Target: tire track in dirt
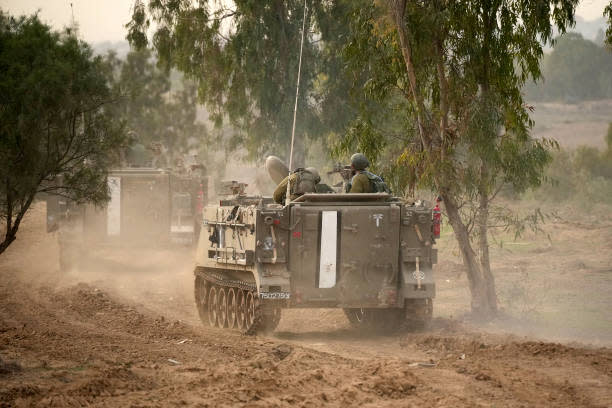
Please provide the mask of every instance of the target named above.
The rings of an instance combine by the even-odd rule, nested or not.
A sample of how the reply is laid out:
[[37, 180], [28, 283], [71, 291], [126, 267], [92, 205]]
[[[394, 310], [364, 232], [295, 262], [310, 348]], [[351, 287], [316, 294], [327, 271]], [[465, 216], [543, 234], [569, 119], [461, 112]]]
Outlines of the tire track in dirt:
[[[0, 403], [6, 406], [79, 406], [85, 404], [105, 406], [162, 406], [183, 404], [206, 406], [353, 406], [396, 406], [398, 402], [423, 406], [522, 406], [607, 406], [610, 402], [612, 355], [608, 349], [590, 350], [546, 343], [507, 341], [496, 336], [471, 333], [455, 325], [440, 324], [434, 332], [404, 334], [397, 347], [404, 351], [397, 357], [372, 357], [352, 358], [341, 355], [355, 353], [352, 343], [361, 340], [345, 333], [347, 351], [326, 353], [268, 338], [248, 337], [220, 330], [197, 327], [140, 311], [96, 288], [83, 284], [55, 291], [48, 288], [32, 289], [21, 283], [15, 273], [3, 271], [0, 343], [2, 361], [17, 364], [19, 368], [3, 374]], [[414, 366], [412, 349], [436, 362], [436, 366], [429, 368]], [[176, 365], [167, 359], [179, 361]]]

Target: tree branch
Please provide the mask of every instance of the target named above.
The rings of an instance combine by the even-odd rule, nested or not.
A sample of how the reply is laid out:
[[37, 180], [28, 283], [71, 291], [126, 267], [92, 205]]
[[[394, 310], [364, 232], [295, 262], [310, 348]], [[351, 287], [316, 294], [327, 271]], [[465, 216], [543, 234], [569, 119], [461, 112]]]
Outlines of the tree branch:
[[392, 0], [391, 13], [394, 18], [402, 52], [408, 75], [411, 91], [413, 101], [416, 105], [417, 117], [419, 132], [423, 145], [429, 149], [431, 145], [431, 140], [425, 130], [426, 126], [423, 117], [423, 112], [425, 112], [424, 102], [417, 83], [415, 69], [412, 60], [412, 52], [409, 37], [409, 31], [404, 19], [405, 15], [406, 0]]

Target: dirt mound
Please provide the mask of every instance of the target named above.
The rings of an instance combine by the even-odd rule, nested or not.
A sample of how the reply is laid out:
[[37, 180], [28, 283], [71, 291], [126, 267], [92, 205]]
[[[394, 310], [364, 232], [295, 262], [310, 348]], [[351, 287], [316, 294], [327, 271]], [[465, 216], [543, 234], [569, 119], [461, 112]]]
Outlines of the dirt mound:
[[177, 320], [169, 320], [162, 316], [154, 318], [137, 311], [135, 307], [120, 303], [110, 295], [99, 289], [82, 283], [75, 286], [58, 292], [52, 296], [53, 301], [57, 303], [58, 307], [64, 310], [69, 310], [82, 319], [95, 319], [99, 325], [109, 328], [123, 328], [127, 325], [127, 332], [133, 334], [143, 334], [151, 338], [181, 339], [191, 332], [185, 324]]

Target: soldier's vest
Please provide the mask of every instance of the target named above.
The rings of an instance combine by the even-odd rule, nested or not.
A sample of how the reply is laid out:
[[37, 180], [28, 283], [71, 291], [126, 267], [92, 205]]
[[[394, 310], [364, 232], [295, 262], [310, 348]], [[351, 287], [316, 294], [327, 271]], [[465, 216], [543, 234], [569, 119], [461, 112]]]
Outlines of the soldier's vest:
[[[391, 190], [386, 183], [381, 177], [370, 172], [365, 170], [360, 172], [365, 174], [368, 178], [370, 185], [370, 189], [372, 193], [387, 193], [391, 194]], [[347, 184], [347, 192], [350, 191], [352, 183], [352, 178], [350, 183]]]
[[302, 195], [305, 193], [312, 193], [316, 192], [316, 181], [315, 176], [311, 173], [302, 168], [298, 168], [293, 172], [297, 175], [297, 179], [291, 195]]

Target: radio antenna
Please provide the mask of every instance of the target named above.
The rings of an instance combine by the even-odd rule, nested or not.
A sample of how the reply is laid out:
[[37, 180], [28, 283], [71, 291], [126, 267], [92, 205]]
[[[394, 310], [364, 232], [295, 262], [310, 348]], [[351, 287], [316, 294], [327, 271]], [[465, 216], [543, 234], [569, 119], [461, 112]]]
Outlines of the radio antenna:
[[[305, 27], [306, 16], [307, 8], [307, 0], [304, 0], [304, 4], [303, 23], [301, 37], [298, 71], [295, 102], [294, 109], [292, 129], [290, 152], [289, 163], [289, 175], [291, 175], [293, 164], [293, 154], [295, 134], [295, 130], [297, 109], [298, 101], [301, 70], [303, 48]], [[290, 196], [290, 187], [291, 183], [288, 178], [286, 195], [285, 202], [285, 206], [291, 201]]]

